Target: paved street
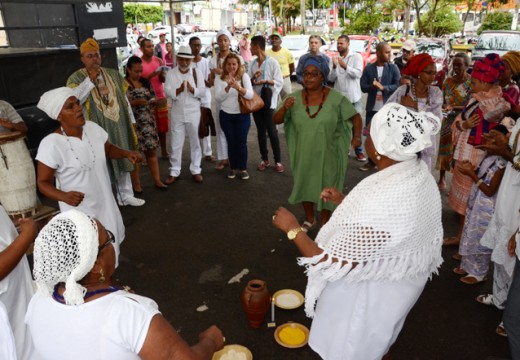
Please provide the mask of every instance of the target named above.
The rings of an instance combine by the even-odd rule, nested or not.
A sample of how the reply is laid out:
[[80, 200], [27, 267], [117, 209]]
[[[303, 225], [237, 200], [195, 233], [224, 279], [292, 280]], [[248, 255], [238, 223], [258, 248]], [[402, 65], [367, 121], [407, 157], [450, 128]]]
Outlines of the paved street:
[[[303, 221], [303, 211], [300, 206], [291, 206], [286, 202], [293, 186], [283, 129], [280, 134], [282, 149], [282, 160], [286, 166], [286, 173], [276, 174], [272, 167], [263, 172], [255, 171], [260, 159], [256, 137], [256, 128], [253, 121], [249, 137], [249, 162], [250, 180], [226, 179], [225, 171], [216, 171], [213, 164], [203, 161], [204, 184], [197, 184], [192, 181], [189, 169], [187, 141], [185, 145], [183, 171], [178, 182], [174, 183], [166, 193], [155, 190], [147, 168], [142, 168], [143, 197], [147, 202], [142, 208], [123, 207], [122, 212], [126, 227], [127, 236], [121, 248], [122, 256], [116, 274], [121, 283], [131, 286], [137, 293], [154, 299], [165, 316], [188, 342], [196, 343], [198, 333], [212, 324], [217, 324], [223, 331], [229, 344], [240, 344], [249, 348], [257, 360], [311, 360], [320, 358], [307, 346], [299, 349], [286, 349], [276, 343], [273, 336], [275, 328], [267, 328], [268, 317], [263, 327], [256, 330], [249, 328], [240, 300], [240, 294], [248, 280], [258, 278], [266, 280], [271, 293], [281, 289], [294, 289], [304, 293], [306, 282], [305, 270], [296, 264], [297, 249], [283, 234], [272, 226], [272, 213], [280, 206], [288, 207]], [[488, 356], [509, 357], [507, 340], [496, 335], [494, 330], [502, 315], [497, 309], [479, 304], [474, 299], [478, 294], [491, 291], [491, 278], [483, 284], [472, 286], [461, 283], [451, 270], [459, 264], [450, 258], [457, 249], [450, 248], [443, 251], [445, 261], [438, 276], [433, 277], [406, 321], [404, 328], [392, 350], [394, 360], [483, 360]], [[301, 307], [295, 310], [276, 310], [277, 326], [291, 320], [310, 327], [311, 320], [306, 317]], [[350, 190], [369, 173], [358, 171], [360, 163], [351, 156], [347, 172], [345, 187]], [[444, 214], [443, 222], [446, 235], [455, 235], [457, 218], [447, 205], [447, 194], [443, 193]], [[228, 284], [228, 280], [245, 269], [250, 270], [239, 283]], [[168, 173], [168, 161], [160, 160], [161, 173], [165, 178]], [[200, 313], [196, 309], [205, 304], [209, 309]], [[309, 234], [315, 238], [316, 231]]]
[[[296, 289], [304, 293], [306, 281], [303, 269], [296, 264], [297, 250], [271, 223], [272, 212], [279, 206], [287, 206], [303, 220], [303, 210], [298, 206], [289, 206], [287, 200], [292, 184], [290, 169], [280, 175], [271, 168], [262, 173], [255, 170], [259, 157], [254, 124], [249, 135], [249, 165], [251, 176], [249, 181], [227, 179], [224, 172], [215, 171], [210, 163], [203, 163], [205, 180], [203, 184], [196, 184], [191, 180], [186, 155], [180, 180], [166, 193], [155, 191], [145, 167], [142, 175], [146, 205], [140, 208], [123, 207], [122, 211], [127, 228], [127, 237], [121, 248], [123, 257], [116, 275], [122, 283], [130, 285], [139, 293], [155, 299], [163, 313], [189, 342], [196, 341], [198, 332], [215, 323], [223, 330], [228, 342], [242, 344], [252, 351], [255, 359], [319, 359], [309, 347], [294, 350], [281, 347], [273, 338], [274, 329], [264, 326], [257, 330], [249, 329], [240, 301], [240, 293], [249, 279], [260, 278], [266, 280], [271, 293], [284, 288]], [[451, 270], [458, 264], [450, 258], [456, 250], [452, 248], [444, 251], [445, 262], [438, 276], [434, 276], [409, 316], [404, 328], [393, 349], [394, 359], [484, 359], [490, 355], [508, 357], [509, 353], [506, 339], [500, 337], [493, 332], [501, 317], [499, 310], [479, 304], [473, 300], [480, 293], [491, 290], [491, 279], [483, 285], [470, 286], [460, 283]], [[310, 319], [306, 318], [302, 307], [295, 310], [276, 310], [276, 324], [294, 321], [310, 326]], [[358, 170], [360, 163], [351, 158], [346, 179], [346, 186], [349, 190], [367, 174]], [[447, 235], [454, 234], [457, 219], [445, 204], [443, 221]], [[240, 283], [228, 284], [228, 280], [244, 269], [250, 270]], [[282, 134], [283, 162], [289, 166], [285, 141]], [[162, 174], [167, 175], [167, 162], [161, 161]], [[197, 307], [206, 304], [208, 311], [198, 312]]]

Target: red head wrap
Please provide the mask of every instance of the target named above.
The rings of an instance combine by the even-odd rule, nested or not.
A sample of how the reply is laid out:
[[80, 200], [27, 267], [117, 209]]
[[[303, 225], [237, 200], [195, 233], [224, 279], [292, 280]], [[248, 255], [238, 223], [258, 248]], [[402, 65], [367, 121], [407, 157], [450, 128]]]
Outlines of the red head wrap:
[[434, 60], [429, 54], [425, 53], [420, 54], [416, 55], [411, 58], [403, 72], [403, 74], [412, 76], [416, 78], [427, 66], [431, 64], [435, 64]]
[[501, 61], [499, 56], [494, 53], [486, 55], [485, 59], [475, 61], [472, 72], [471, 76], [484, 82], [489, 83], [496, 83], [498, 80], [501, 72], [505, 71], [505, 64]]

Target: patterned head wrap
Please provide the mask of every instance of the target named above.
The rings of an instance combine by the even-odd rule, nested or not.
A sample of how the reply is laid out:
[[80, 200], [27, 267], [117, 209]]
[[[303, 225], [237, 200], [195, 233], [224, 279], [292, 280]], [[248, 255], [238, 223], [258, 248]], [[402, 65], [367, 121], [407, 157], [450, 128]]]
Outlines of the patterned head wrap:
[[500, 56], [495, 53], [487, 54], [483, 60], [479, 60], [475, 61], [471, 75], [472, 77], [487, 83], [491, 83], [493, 84], [497, 82], [501, 73], [505, 70], [505, 65], [503, 61], [501, 61]]
[[327, 81], [328, 73], [329, 75], [330, 69], [328, 63], [325, 59], [319, 56], [314, 56], [314, 55], [309, 57], [305, 60], [304, 67], [304, 71], [308, 66], [312, 65], [316, 66], [318, 69], [322, 74], [325, 82]]
[[71, 209], [56, 216], [41, 230], [35, 241], [34, 252], [34, 266], [33, 273], [39, 292], [51, 297], [54, 285], [64, 281], [66, 289], [64, 293], [65, 303], [69, 305], [79, 305], [84, 303], [84, 296], [86, 289], [77, 282], [85, 277], [93, 267], [97, 257], [99, 242], [97, 223], [91, 217], [75, 209]]
[[402, 105], [395, 103], [390, 103], [383, 106], [374, 116], [371, 122], [370, 134], [376, 150], [380, 154], [386, 156], [396, 161], [403, 161], [410, 160], [416, 157], [418, 152], [432, 145], [431, 136], [437, 134], [440, 129], [441, 120], [431, 113], [412, 111]]
[[408, 62], [407, 66], [403, 71], [404, 75], [409, 75], [417, 78], [422, 71], [430, 64], [435, 64], [434, 60], [429, 54], [425, 53], [421, 53], [412, 57]]
[[83, 42], [80, 46], [80, 54], [82, 55], [87, 52], [99, 52], [100, 49], [99, 46], [98, 42], [94, 39], [93, 38], [89, 38]]
[[518, 51], [509, 51], [501, 57], [502, 61], [508, 65], [512, 72], [513, 76], [519, 74], [520, 74], [520, 52]]
[[58, 117], [64, 105], [68, 98], [72, 96], [76, 96], [76, 92], [72, 89], [68, 87], [61, 87], [46, 92], [42, 95], [37, 105], [37, 107], [46, 113], [51, 119], [57, 120]]

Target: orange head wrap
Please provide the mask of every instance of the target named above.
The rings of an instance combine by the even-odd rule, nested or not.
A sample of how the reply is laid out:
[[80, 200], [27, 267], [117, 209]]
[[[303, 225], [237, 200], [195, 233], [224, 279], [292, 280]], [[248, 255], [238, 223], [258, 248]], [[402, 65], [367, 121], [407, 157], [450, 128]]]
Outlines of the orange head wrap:
[[99, 52], [100, 48], [99, 49], [99, 45], [96, 40], [92, 38], [87, 38], [80, 46], [80, 54], [82, 55], [87, 52]]

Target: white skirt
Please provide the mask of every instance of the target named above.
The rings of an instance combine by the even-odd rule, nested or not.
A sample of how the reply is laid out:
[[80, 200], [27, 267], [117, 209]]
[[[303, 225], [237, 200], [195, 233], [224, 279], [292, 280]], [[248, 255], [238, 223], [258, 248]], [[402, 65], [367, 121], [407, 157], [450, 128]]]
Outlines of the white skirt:
[[386, 281], [367, 281], [356, 283], [352, 283], [342, 280], [329, 283], [319, 297], [310, 333], [309, 346], [325, 360], [380, 360], [389, 351], [390, 347], [395, 341], [403, 325], [407, 315], [421, 294], [428, 279], [428, 273], [413, 279], [394, 282]]

